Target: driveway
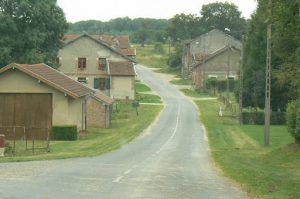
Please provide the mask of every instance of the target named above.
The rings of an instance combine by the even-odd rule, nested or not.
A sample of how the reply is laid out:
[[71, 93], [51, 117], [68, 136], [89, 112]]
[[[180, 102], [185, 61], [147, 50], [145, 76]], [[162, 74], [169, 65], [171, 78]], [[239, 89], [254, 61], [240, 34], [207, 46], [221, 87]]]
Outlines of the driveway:
[[137, 72], [140, 78], [163, 98], [165, 107], [154, 124], [139, 137], [119, 150], [98, 157], [48, 161], [41, 161], [18, 163], [0, 163], [0, 199], [22, 199], [26, 198], [35, 199], [51, 199], [114, 198], [148, 198], [152, 199], [169, 198], [201, 198], [205, 199], [214, 198], [246, 198], [246, 194], [242, 192], [230, 182], [216, 172], [210, 159], [207, 141], [206, 137], [198, 120], [199, 116], [196, 107], [173, 87], [161, 79], [150, 70], [141, 66], [137, 66]]

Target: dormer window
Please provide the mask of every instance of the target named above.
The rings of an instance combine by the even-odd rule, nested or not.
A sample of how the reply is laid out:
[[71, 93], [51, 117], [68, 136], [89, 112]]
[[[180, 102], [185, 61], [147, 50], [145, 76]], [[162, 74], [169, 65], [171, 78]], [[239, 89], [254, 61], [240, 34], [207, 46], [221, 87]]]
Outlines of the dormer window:
[[85, 58], [81, 58], [83, 57], [79, 58], [78, 59], [78, 68], [82, 70], [86, 68], [86, 63], [87, 59]]
[[99, 70], [104, 71], [106, 70], [106, 67], [107, 63], [106, 58], [98, 58], [98, 66]]

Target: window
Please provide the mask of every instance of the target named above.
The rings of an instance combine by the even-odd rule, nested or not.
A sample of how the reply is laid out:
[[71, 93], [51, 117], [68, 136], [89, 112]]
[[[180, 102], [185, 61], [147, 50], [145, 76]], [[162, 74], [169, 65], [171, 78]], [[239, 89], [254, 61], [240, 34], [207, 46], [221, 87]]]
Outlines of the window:
[[78, 58], [78, 68], [82, 70], [86, 68], [86, 60], [88, 59], [84, 58]]
[[98, 66], [99, 70], [100, 70], [104, 71], [106, 68], [106, 58], [98, 58]]
[[79, 77], [77, 78], [78, 82], [82, 83], [87, 84], [87, 78], [85, 77]]
[[110, 89], [110, 78], [95, 78], [94, 81], [94, 87], [95, 89], [104, 90]]

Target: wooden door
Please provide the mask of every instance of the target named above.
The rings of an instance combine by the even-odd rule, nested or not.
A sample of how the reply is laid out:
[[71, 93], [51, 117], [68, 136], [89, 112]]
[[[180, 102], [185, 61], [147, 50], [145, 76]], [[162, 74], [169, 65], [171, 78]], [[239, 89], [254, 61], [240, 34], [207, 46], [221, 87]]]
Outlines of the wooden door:
[[[41, 136], [35, 135], [35, 137], [44, 137], [46, 132], [46, 128], [52, 128], [52, 94], [39, 94], [17, 93], [0, 93], [0, 127], [10, 126], [25, 127], [28, 129], [35, 129], [34, 132], [40, 132]], [[23, 133], [22, 129], [18, 128], [17, 137], [21, 136]]]

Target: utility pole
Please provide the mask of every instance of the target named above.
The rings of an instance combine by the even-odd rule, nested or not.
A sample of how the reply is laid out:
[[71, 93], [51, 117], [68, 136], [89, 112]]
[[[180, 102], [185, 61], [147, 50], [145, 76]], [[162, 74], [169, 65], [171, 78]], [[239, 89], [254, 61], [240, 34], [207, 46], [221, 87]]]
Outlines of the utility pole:
[[270, 124], [270, 117], [271, 113], [270, 106], [271, 86], [271, 45], [272, 25], [271, 17], [272, 11], [272, 2], [273, 1], [269, 0], [269, 13], [270, 17], [268, 21], [267, 32], [267, 49], [266, 68], [266, 78], [265, 97], [265, 117], [264, 136], [264, 145], [267, 146], [269, 145]]
[[243, 122], [243, 113], [242, 115], [243, 111], [242, 112], [243, 108], [243, 72], [244, 56], [244, 46], [245, 38], [243, 34], [242, 37], [242, 46], [241, 50], [240, 65], [240, 76], [239, 80], [240, 78], [239, 93], [239, 123], [242, 124]]

